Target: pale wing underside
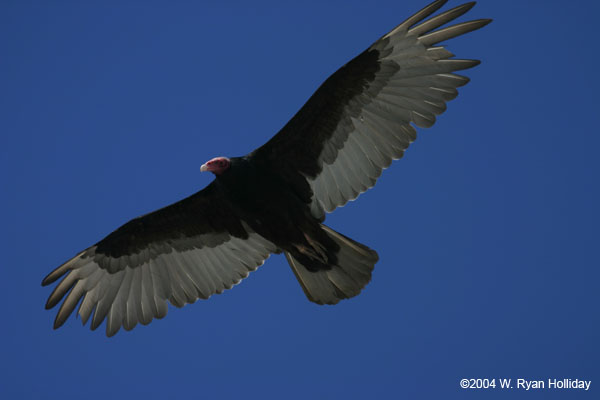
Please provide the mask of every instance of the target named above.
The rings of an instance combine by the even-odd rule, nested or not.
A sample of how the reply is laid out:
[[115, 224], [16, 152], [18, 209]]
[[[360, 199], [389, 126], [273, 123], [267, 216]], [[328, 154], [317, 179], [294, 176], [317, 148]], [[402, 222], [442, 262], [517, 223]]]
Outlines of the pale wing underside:
[[[79, 303], [78, 313], [85, 324], [93, 313], [91, 329], [95, 329], [106, 319], [106, 334], [112, 337], [122, 326], [127, 330], [131, 330], [139, 323], [146, 325], [154, 318], [163, 318], [167, 313], [167, 301], [178, 307], [221, 293], [235, 285], [262, 264], [276, 248], [273, 244], [245, 227], [249, 234], [247, 240], [222, 234], [217, 245], [208, 246], [210, 235], [201, 235], [196, 238], [180, 239], [192, 242], [183, 246], [175, 240], [175, 247], [166, 246], [170, 251], [164, 252], [166, 245], [157, 246], [151, 245], [138, 254], [106, 260], [107, 256], [95, 253], [93, 247], [81, 253], [50, 274], [47, 281], [67, 273], [48, 299], [47, 308], [53, 307], [68, 293], [56, 317], [55, 327], [61, 326]], [[106, 265], [106, 261], [127, 265], [110, 274], [105, 268], [100, 268], [99, 264]], [[174, 248], [189, 248], [183, 251]]]
[[316, 218], [323, 218], [325, 211], [330, 212], [356, 198], [361, 193], [374, 186], [383, 169], [387, 168], [393, 160], [401, 158], [408, 147], [416, 138], [416, 131], [411, 123], [419, 127], [429, 127], [433, 125], [437, 116], [446, 110], [446, 102], [456, 97], [458, 93], [457, 88], [467, 83], [469, 79], [452, 72], [476, 66], [479, 62], [475, 60], [449, 59], [455, 56], [443, 47], [430, 47], [437, 43], [471, 31], [487, 24], [490, 20], [479, 20], [462, 23], [432, 32], [431, 31], [467, 12], [475, 3], [465, 4], [443, 13], [409, 29], [413, 25], [437, 10], [445, 1], [438, 1], [422, 10], [371, 46], [380, 53], [380, 67], [373, 82], [344, 109], [342, 117], [330, 139], [325, 143], [319, 159], [323, 171], [314, 178], [307, 177], [313, 192], [311, 211]]

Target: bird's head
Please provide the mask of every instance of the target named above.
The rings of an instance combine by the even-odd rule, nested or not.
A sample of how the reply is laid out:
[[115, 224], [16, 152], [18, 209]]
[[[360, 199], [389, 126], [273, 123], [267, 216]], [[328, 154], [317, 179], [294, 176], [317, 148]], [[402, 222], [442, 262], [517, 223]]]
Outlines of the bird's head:
[[213, 173], [218, 176], [230, 168], [231, 162], [230, 158], [224, 157], [217, 157], [210, 160], [201, 166], [200, 169], [201, 172], [209, 171]]

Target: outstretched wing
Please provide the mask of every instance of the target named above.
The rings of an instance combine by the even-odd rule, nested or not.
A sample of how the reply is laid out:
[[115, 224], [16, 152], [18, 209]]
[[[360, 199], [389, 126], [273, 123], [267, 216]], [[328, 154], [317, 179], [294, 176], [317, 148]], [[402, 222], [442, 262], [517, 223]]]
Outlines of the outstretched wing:
[[106, 319], [106, 335], [112, 337], [122, 326], [127, 330], [133, 329], [137, 323], [148, 324], [154, 318], [163, 318], [167, 312], [167, 301], [178, 307], [194, 302], [199, 298], [205, 299], [232, 287], [263, 263], [276, 248], [273, 244], [251, 230], [249, 226], [237, 217], [222, 196], [218, 186], [213, 182], [203, 190], [177, 203], [130, 221], [93, 246], [85, 250], [53, 271], [43, 280], [42, 285], [48, 285], [63, 277], [50, 296], [46, 304], [47, 309], [54, 307], [64, 298], [55, 320], [55, 329], [61, 326], [80, 303], [78, 312], [85, 324], [93, 312], [91, 330], [95, 329]]
[[399, 159], [412, 141], [416, 140], [416, 131], [411, 124], [421, 127], [433, 126], [437, 116], [446, 110], [446, 102], [458, 96], [457, 88], [470, 80], [453, 72], [476, 66], [480, 61], [451, 58], [455, 55], [436, 44], [482, 27], [492, 21], [487, 19], [475, 20], [435, 30], [467, 12], [475, 3], [468, 3], [447, 11], [418, 24], [440, 8], [446, 1], [439, 0], [424, 8], [377, 41], [365, 51], [338, 70], [324, 82], [308, 101], [277, 135], [253, 153], [253, 158], [277, 171], [300, 192], [307, 191], [309, 185], [312, 192], [310, 200], [312, 214], [317, 218], [324, 219], [324, 211], [330, 212], [372, 187], [384, 169], [388, 167], [393, 159]]

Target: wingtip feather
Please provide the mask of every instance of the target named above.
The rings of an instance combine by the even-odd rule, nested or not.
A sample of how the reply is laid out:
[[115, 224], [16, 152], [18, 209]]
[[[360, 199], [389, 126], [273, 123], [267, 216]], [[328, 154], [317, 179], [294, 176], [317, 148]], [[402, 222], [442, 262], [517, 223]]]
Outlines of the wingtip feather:
[[443, 41], [448, 40], [484, 27], [492, 21], [491, 19], [478, 19], [461, 23], [437, 30], [421, 36], [419, 38], [419, 42], [426, 46], [431, 46]]
[[438, 28], [443, 25], [458, 18], [463, 15], [467, 13], [477, 3], [473, 2], [469, 2], [458, 6], [446, 11], [431, 18], [423, 22], [418, 25], [412, 27], [409, 31], [409, 33], [419, 36], [426, 33]]
[[387, 34], [383, 37], [384, 39], [389, 37], [400, 31], [407, 30], [411, 27], [429, 16], [435, 12], [443, 6], [448, 0], [436, 0], [414, 14], [408, 18]]
[[69, 262], [63, 264], [51, 272], [42, 280], [41, 285], [42, 286], [47, 286], [53, 283], [59, 279], [65, 274], [68, 272], [69, 268], [66, 266]]

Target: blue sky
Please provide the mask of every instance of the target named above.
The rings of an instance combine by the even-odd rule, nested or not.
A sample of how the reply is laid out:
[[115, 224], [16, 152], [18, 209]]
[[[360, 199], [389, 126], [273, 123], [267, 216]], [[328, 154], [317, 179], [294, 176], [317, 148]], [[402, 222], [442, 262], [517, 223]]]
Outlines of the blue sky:
[[372, 281], [359, 297], [326, 308], [308, 302], [283, 257], [275, 256], [232, 291], [178, 310], [172, 306], [166, 318], [107, 339], [102, 327], [93, 333], [72, 317], [58, 332], [51, 329], [55, 311], [43, 310], [50, 289], [40, 287], [41, 279], [52, 269], [131, 218], [173, 202], [204, 187], [213, 177], [199, 172], [199, 165], [216, 155], [244, 155], [269, 139], [299, 108], [326, 77], [424, 4], [427, 0], [280, 3], [144, 2], [54, 2], [4, 1], [0, 6], [0, 177], [2, 182], [0, 244], [3, 256], [0, 398], [179, 398], [459, 398], [592, 398], [595, 394], [572, 391], [464, 390], [459, 387], [460, 378], [591, 379], [593, 393], [600, 384], [598, 230], [599, 220], [598, 54], [596, 50], [598, 3], [552, 1], [482, 1], [468, 14], [472, 18], [494, 18], [492, 25], [447, 43], [458, 57], [482, 59], [481, 65], [465, 74], [473, 78], [432, 129], [423, 130], [404, 157], [385, 172], [375, 188], [328, 217], [329, 226], [377, 250], [380, 256]]

